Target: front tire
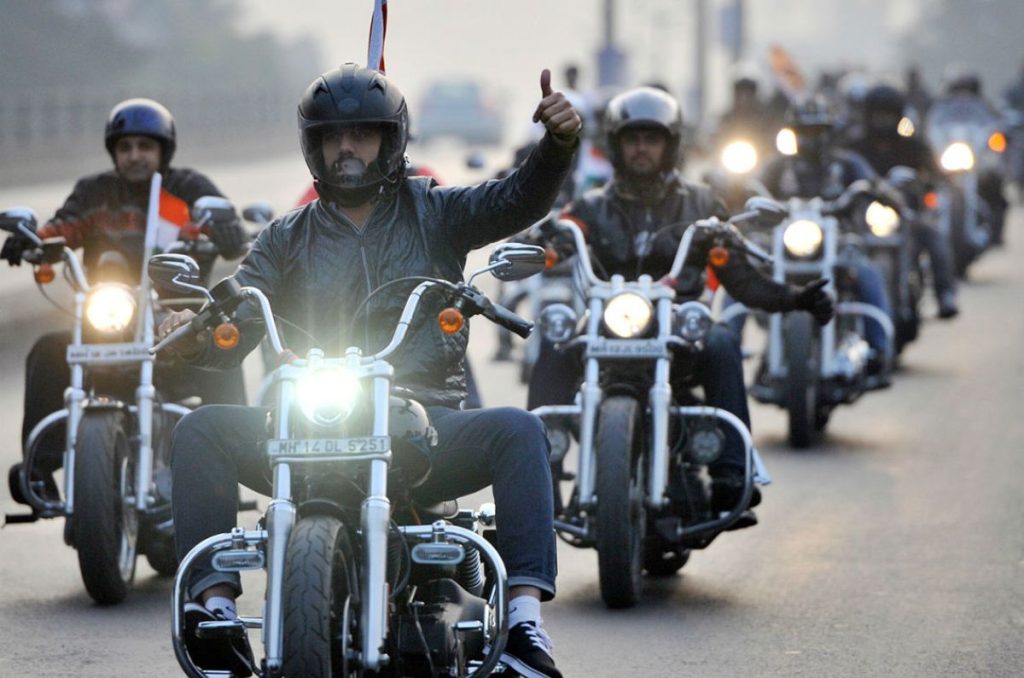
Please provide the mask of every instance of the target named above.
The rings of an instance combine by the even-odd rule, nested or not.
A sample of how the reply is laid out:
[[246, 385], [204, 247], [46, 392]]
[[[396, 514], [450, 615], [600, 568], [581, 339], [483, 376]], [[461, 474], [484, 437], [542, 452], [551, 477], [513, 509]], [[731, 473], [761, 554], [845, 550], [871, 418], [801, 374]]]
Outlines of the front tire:
[[643, 480], [642, 429], [639, 424], [640, 406], [632, 397], [615, 396], [607, 399], [601, 405], [595, 448], [596, 465], [597, 525], [596, 543], [598, 554], [599, 578], [602, 598], [609, 608], [631, 607], [637, 603], [641, 594], [646, 522]]
[[818, 395], [818, 351], [813, 317], [803, 312], [789, 313], [785, 320], [785, 357], [788, 371], [787, 375], [785, 400], [789, 426], [789, 444], [796, 448], [806, 448], [816, 443], [824, 424], [819, 416]]
[[134, 465], [124, 428], [124, 414], [115, 411], [85, 412], [78, 430], [74, 476], [73, 531], [81, 575], [87, 592], [100, 606], [120, 603], [126, 596], [133, 582], [137, 550], [138, 523], [135, 509], [131, 502], [134, 492]]
[[352, 628], [357, 608], [357, 576], [356, 563], [344, 527], [338, 519], [330, 516], [316, 515], [300, 520], [294, 527], [288, 544], [284, 584], [284, 654], [283, 675], [292, 678], [337, 676], [346, 678], [359, 674], [349, 667], [347, 656], [353, 642]]

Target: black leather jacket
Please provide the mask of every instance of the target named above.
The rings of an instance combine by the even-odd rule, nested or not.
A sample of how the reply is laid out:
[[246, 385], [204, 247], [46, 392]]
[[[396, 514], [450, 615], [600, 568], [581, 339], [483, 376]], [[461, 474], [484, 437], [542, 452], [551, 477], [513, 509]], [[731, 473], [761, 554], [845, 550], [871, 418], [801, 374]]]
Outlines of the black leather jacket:
[[846, 150], [832, 148], [826, 151], [822, 157], [805, 157], [801, 155], [787, 156], [778, 156], [766, 166], [762, 177], [764, 185], [776, 199], [787, 199], [791, 197], [811, 198], [819, 196], [827, 200], [835, 199], [853, 182], [860, 179], [875, 179], [877, 175], [868, 162], [856, 153]]
[[[360, 344], [366, 352], [377, 352], [389, 342], [409, 293], [420, 281], [396, 284], [376, 295], [357, 319], [353, 315], [368, 293], [386, 283], [408, 276], [428, 276], [461, 282], [466, 258], [470, 251], [514, 234], [546, 215], [569, 168], [575, 147], [562, 147], [546, 136], [521, 167], [502, 180], [493, 180], [471, 187], [442, 187], [428, 177], [405, 178], [394, 190], [381, 196], [363, 229], [358, 231], [337, 206], [321, 198], [283, 216], [264, 229], [234, 276], [241, 285], [260, 288], [269, 298], [275, 313], [314, 337], [286, 326], [283, 330], [288, 348], [300, 355], [318, 343], [329, 357], [340, 356], [347, 345]], [[427, 293], [400, 351], [388, 359], [396, 367], [396, 384], [412, 389], [424, 405], [456, 406], [467, 396], [463, 363], [469, 329], [448, 338], [442, 334], [435, 319], [448, 300], [438, 293]], [[242, 340], [237, 348], [223, 352], [209, 345], [194, 361], [208, 367], [236, 366], [263, 336], [262, 324], [244, 322], [253, 309], [240, 309]]]
[[[581, 225], [587, 235], [596, 274], [609, 276], [619, 274], [629, 281], [646, 274], [658, 280], [669, 273], [680, 241], [686, 228], [695, 221], [713, 216], [725, 219], [725, 209], [713, 196], [709, 188], [673, 176], [668, 179], [663, 196], [653, 202], [637, 199], [616, 179], [601, 188], [590, 191], [569, 207], [566, 214]], [[731, 255], [727, 264], [713, 271], [731, 296], [748, 306], [772, 312], [792, 310], [795, 293], [790, 287], [776, 283], [758, 272], [738, 247], [730, 247]], [[675, 284], [680, 301], [695, 298], [705, 289], [709, 243], [694, 242], [691, 246], [688, 258]]]
[[[149, 183], [133, 184], [126, 182], [113, 170], [81, 178], [62, 206], [51, 220], [38, 231], [41, 238], [62, 236], [72, 249], [83, 248], [83, 262], [87, 271], [93, 268], [100, 255], [109, 250], [119, 251], [126, 257], [135, 271], [141, 270], [141, 264], [149, 198]], [[223, 195], [206, 175], [190, 169], [168, 168], [162, 176], [162, 190], [170, 196], [161, 200], [161, 208], [185, 210], [184, 218], [198, 197]], [[245, 250], [225, 252], [221, 255], [229, 259], [239, 257]], [[213, 260], [201, 263], [206, 275]], [[235, 228], [243, 229], [239, 222]]]

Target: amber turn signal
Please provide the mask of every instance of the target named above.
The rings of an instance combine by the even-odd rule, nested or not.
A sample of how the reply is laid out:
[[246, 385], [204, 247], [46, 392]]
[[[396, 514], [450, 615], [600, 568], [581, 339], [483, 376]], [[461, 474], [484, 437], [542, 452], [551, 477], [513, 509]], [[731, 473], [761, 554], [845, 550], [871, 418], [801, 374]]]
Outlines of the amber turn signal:
[[930, 209], [934, 209], [938, 207], [939, 203], [939, 195], [935, 192], [929, 192], [925, 194], [923, 201], [925, 206]]
[[997, 153], [1003, 153], [1007, 147], [1007, 140], [1005, 135], [1001, 132], [995, 132], [988, 138], [988, 147], [993, 151]]
[[35, 281], [39, 284], [47, 284], [52, 282], [55, 278], [55, 272], [52, 266], [46, 262], [36, 267], [34, 274]]
[[213, 332], [213, 337], [214, 343], [218, 348], [226, 350], [234, 348], [238, 345], [240, 338], [240, 334], [238, 328], [234, 324], [228, 323], [222, 323], [215, 328]]
[[553, 248], [549, 247], [545, 249], [545, 268], [549, 269], [556, 265], [559, 260], [559, 255]]
[[717, 268], [724, 266], [728, 263], [730, 257], [729, 252], [727, 249], [721, 246], [715, 246], [710, 249], [708, 256], [708, 260], [711, 265]]
[[438, 324], [441, 330], [447, 335], [451, 335], [456, 333], [462, 329], [465, 321], [463, 314], [457, 309], [453, 307], [447, 307], [438, 314]]

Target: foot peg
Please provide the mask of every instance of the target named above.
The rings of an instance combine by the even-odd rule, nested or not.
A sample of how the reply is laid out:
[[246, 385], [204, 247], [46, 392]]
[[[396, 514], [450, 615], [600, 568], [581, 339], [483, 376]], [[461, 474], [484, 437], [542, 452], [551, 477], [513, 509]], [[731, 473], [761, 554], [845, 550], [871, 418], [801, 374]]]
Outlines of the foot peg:
[[196, 637], [203, 639], [240, 639], [245, 637], [246, 633], [246, 627], [243, 621], [239, 619], [232, 620], [222, 620], [201, 622], [196, 629]]

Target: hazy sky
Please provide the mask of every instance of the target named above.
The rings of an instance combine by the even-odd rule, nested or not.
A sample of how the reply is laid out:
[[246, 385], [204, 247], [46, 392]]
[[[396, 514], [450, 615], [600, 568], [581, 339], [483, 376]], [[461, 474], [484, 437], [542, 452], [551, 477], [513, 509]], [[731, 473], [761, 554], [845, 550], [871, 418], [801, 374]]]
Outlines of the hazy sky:
[[[594, 55], [601, 38], [601, 0], [390, 0], [386, 58], [389, 72], [413, 103], [434, 78], [467, 75], [486, 80], [502, 93], [510, 114], [523, 121], [512, 129], [524, 130], [539, 90], [538, 74], [545, 65], [558, 73], [570, 60], [582, 63], [584, 84], [594, 80]], [[826, 59], [832, 64], [860, 62], [877, 69], [893, 57], [894, 29], [911, 22], [921, 0], [747, 0], [750, 58], [762, 62], [765, 48], [774, 41], [782, 43], [810, 68]], [[669, 84], [678, 96], [693, 83], [693, 3], [686, 0], [617, 0], [619, 43], [630, 52], [631, 73], [635, 82], [657, 78]], [[307, 0], [285, 3], [280, 0], [245, 0], [248, 15], [243, 25], [251, 29], [271, 30], [285, 36], [312, 35], [322, 43], [325, 64], [310, 64], [310, 81], [319, 72], [349, 60], [365, 63], [368, 30], [373, 0]], [[707, 98], [712, 109], [723, 105], [730, 71], [727, 57], [720, 49], [708, 64], [712, 89]], [[708, 38], [713, 44], [718, 35], [715, 9], [722, 0], [710, 0]]]

